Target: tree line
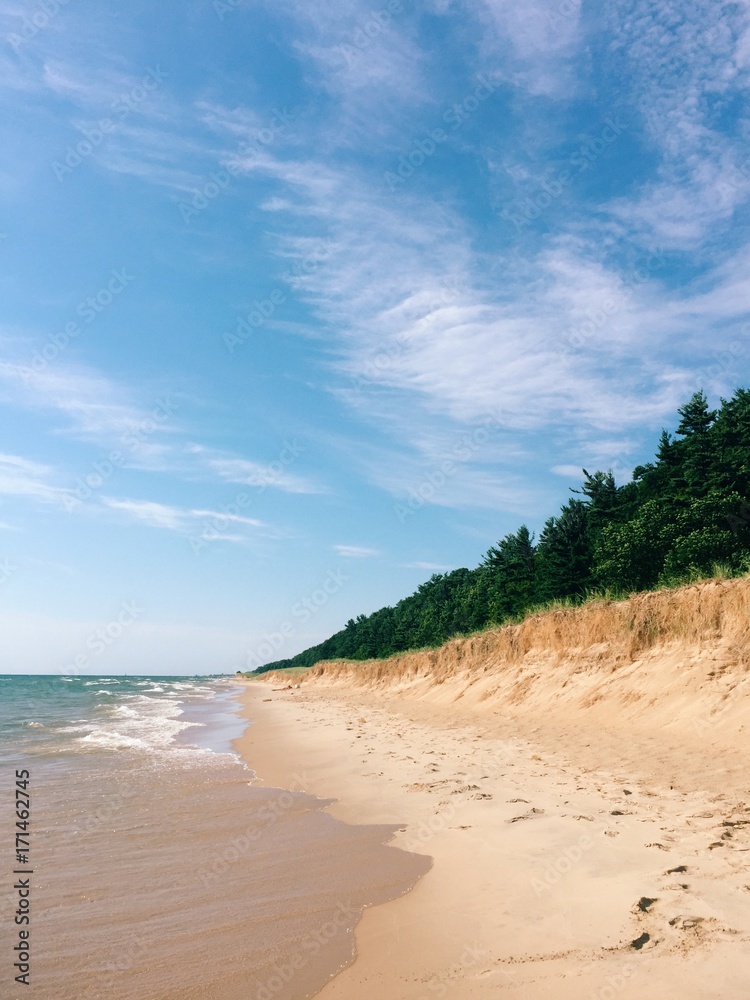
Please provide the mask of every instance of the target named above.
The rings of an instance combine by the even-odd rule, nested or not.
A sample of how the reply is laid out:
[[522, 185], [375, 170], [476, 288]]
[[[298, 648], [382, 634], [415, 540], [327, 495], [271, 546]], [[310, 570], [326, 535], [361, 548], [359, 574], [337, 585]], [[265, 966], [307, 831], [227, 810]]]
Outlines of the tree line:
[[519, 619], [531, 609], [561, 601], [575, 604], [597, 594], [620, 598], [634, 592], [675, 585], [714, 574], [738, 575], [750, 570], [750, 390], [741, 389], [712, 411], [703, 392], [696, 392], [680, 410], [675, 433], [662, 431], [654, 461], [635, 468], [631, 481], [618, 486], [611, 470], [590, 473], [583, 468], [583, 483], [556, 515], [547, 519], [537, 540], [525, 524], [490, 548], [479, 567], [434, 575], [411, 595], [395, 605], [349, 620], [341, 631], [293, 657], [265, 665], [260, 671], [296, 666], [309, 667], [321, 660], [382, 658], [402, 651], [438, 646], [451, 638]]

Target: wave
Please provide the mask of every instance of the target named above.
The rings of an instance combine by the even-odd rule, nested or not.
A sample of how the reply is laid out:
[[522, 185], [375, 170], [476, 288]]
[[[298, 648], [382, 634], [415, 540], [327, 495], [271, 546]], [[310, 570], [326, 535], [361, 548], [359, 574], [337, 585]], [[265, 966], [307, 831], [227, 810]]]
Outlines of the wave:
[[148, 742], [140, 738], [130, 736], [117, 732], [110, 732], [102, 730], [94, 730], [86, 736], [81, 738], [80, 742], [92, 744], [109, 749], [142, 749], [149, 750], [154, 749]]
[[[130, 765], [137, 767], [162, 763], [168, 767], [185, 767], [197, 759], [226, 758], [226, 763], [240, 761], [225, 745], [224, 730], [219, 728], [210, 705], [220, 693], [215, 684], [202, 678], [109, 678], [73, 675], [60, 678], [68, 683], [79, 682], [76, 692], [71, 691], [63, 702], [52, 700], [49, 719], [37, 712], [37, 720], [17, 724], [25, 726], [24, 745], [33, 746], [34, 753], [71, 753], [82, 754], [125, 753]], [[214, 745], [211, 734], [215, 725], [221, 745]]]

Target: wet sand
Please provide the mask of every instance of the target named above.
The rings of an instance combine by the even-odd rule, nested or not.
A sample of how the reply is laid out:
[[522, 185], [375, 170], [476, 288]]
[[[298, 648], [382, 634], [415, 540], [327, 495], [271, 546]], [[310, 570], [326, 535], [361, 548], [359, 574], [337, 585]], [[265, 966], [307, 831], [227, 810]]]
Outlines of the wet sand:
[[411, 696], [408, 690], [371, 689], [320, 679], [289, 690], [268, 678], [247, 683], [244, 709], [254, 723], [239, 743], [266, 784], [297, 788], [337, 802], [327, 811], [346, 822], [398, 825], [393, 844], [435, 858], [432, 870], [403, 898], [367, 910], [356, 931], [357, 961], [321, 990], [321, 1000], [418, 1000], [442, 996], [465, 1000], [501, 995], [522, 1000], [600, 998], [744, 998], [750, 990], [750, 786], [741, 746], [725, 753], [692, 735], [659, 731], [633, 733], [629, 728], [547, 718], [516, 719], [488, 705], [463, 704], [441, 687], [430, 697]]
[[[31, 923], [31, 988], [14, 983], [7, 964], [0, 995], [8, 1000], [30, 996], [45, 1000], [301, 1000], [316, 993], [354, 957], [354, 929], [366, 906], [394, 899], [406, 892], [430, 866], [429, 859], [387, 846], [394, 828], [382, 825], [348, 825], [328, 814], [326, 802], [305, 793], [290, 780], [284, 788], [256, 787], [251, 773], [235, 757], [185, 750], [114, 750], [61, 738], [59, 750], [23, 759], [33, 775], [33, 871]], [[11, 957], [15, 927], [7, 920], [0, 928], [1, 953]], [[13, 868], [8, 839], [0, 847], [0, 868], [7, 873]], [[13, 903], [9, 880], [2, 902]]]

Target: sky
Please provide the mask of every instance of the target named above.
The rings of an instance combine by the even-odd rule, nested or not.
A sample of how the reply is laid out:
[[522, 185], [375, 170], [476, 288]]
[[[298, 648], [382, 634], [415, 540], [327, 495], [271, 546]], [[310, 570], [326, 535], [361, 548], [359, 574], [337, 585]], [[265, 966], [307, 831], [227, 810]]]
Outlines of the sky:
[[400, 600], [434, 573], [478, 564], [489, 546], [524, 522], [537, 534], [590, 469], [613, 469], [620, 483], [653, 455], [661, 427], [675, 428], [677, 408], [702, 387], [713, 403], [747, 381], [750, 160], [747, 90], [750, 79], [750, 11], [746, 2], [638, 0], [472, 0], [370, 0], [129, 0], [0, 0], [0, 408], [0, 673], [225, 673], [291, 655], [341, 629], [348, 619]]

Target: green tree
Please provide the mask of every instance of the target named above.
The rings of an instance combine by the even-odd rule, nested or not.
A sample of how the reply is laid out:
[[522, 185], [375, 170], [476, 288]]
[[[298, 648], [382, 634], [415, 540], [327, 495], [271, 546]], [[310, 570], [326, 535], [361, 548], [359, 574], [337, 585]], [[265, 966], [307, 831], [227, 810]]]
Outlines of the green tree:
[[517, 615], [534, 603], [535, 597], [535, 552], [532, 535], [526, 525], [521, 525], [516, 533], [507, 535], [494, 546], [489, 549], [483, 563], [495, 572], [496, 590], [494, 601], [494, 609], [498, 622], [504, 618]]
[[541, 534], [536, 552], [536, 578], [538, 598], [543, 601], [559, 598], [582, 598], [594, 584], [593, 569], [593, 549], [588, 509], [585, 503], [579, 500], [571, 500], [561, 510], [559, 516], [548, 519]]

